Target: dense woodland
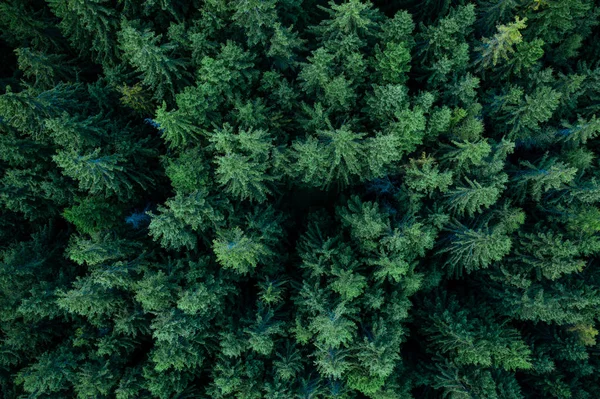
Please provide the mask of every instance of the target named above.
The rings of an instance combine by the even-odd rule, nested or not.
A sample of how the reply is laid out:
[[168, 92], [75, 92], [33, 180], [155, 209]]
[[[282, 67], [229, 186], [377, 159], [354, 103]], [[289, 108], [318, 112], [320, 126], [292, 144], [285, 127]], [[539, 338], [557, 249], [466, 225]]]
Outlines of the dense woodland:
[[594, 399], [600, 397], [600, 268], [597, 261], [600, 250], [600, 7], [592, 0], [348, 0], [0, 0], [0, 390], [4, 399], [24, 398], [405, 399]]

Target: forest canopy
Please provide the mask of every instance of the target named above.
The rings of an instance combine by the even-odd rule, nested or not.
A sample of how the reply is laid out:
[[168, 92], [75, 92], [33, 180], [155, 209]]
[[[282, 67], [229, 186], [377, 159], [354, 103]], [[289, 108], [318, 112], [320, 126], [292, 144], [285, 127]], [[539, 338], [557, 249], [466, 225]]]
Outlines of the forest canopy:
[[600, 6], [593, 0], [117, 0], [0, 0], [0, 393], [4, 399], [30, 398], [397, 399], [596, 399], [600, 394], [600, 164]]

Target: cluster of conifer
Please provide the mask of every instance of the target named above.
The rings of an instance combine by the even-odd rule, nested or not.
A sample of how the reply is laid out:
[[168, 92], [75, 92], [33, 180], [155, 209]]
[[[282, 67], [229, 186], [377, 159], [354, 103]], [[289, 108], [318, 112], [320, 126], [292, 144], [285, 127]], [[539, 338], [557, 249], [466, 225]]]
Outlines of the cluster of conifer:
[[343, 0], [1, 0], [0, 5], [0, 390], [3, 398], [140, 398], [289, 399], [362, 398], [385, 399], [595, 399], [600, 393], [600, 269], [597, 258], [600, 253], [600, 9], [594, 0]]

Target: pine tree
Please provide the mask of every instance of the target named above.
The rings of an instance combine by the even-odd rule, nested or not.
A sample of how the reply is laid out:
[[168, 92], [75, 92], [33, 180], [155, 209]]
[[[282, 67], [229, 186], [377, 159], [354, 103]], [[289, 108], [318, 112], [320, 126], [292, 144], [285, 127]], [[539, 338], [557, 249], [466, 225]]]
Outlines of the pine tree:
[[87, 118], [79, 115], [70, 115], [65, 112], [58, 117], [46, 119], [45, 124], [45, 128], [51, 136], [55, 144], [65, 149], [70, 149], [76, 151], [97, 146], [108, 136], [106, 120], [103, 117], [101, 113]]
[[23, 385], [24, 391], [34, 394], [37, 392], [46, 392], [52, 394], [63, 394], [69, 392], [70, 384], [70, 380], [75, 379], [74, 375], [78, 367], [78, 357], [63, 346], [52, 352], [48, 352], [41, 355], [39, 360], [35, 364], [31, 365], [27, 371], [24, 370], [18, 377], [17, 382]]
[[568, 240], [564, 240], [562, 236], [549, 231], [545, 233], [541, 232], [536, 235], [523, 235], [521, 245], [524, 248], [517, 253], [521, 254], [523, 263], [533, 267], [537, 275], [548, 279], [555, 280], [566, 274], [582, 271], [585, 265], [584, 261], [578, 258], [580, 251], [576, 245]]
[[265, 42], [272, 33], [277, 22], [276, 1], [272, 1], [238, 0], [231, 5], [235, 12], [232, 18], [236, 25], [242, 28], [246, 33], [249, 46], [253, 46]]
[[52, 28], [52, 23], [37, 12], [30, 5], [26, 3], [11, 1], [0, 3], [0, 23], [3, 28], [1, 34], [4, 40], [16, 47], [20, 46], [21, 43], [30, 43], [36, 49], [43, 50], [59, 45], [53, 35], [48, 35], [47, 31]]
[[127, 167], [123, 164], [124, 159], [118, 155], [109, 155], [101, 156], [99, 147], [92, 152], [82, 155], [72, 151], [63, 151], [53, 157], [58, 166], [64, 170], [65, 175], [75, 179], [79, 182], [80, 189], [88, 191], [91, 194], [102, 194], [106, 196], [115, 195], [128, 197], [134, 189], [134, 182], [143, 189], [150, 180], [147, 176], [138, 176], [130, 172]]
[[0, 111], [3, 117], [3, 124], [7, 124], [17, 130], [38, 139], [44, 128], [44, 124], [45, 118], [58, 117], [64, 111], [69, 109], [69, 104], [73, 108], [77, 98], [77, 94], [81, 94], [81, 85], [60, 83], [52, 88], [44, 91], [35, 90], [31, 88], [15, 93], [8, 87], [5, 93], [0, 96]]
[[235, 135], [230, 125], [226, 125], [210, 138], [217, 152], [225, 154], [215, 157], [217, 182], [231, 195], [240, 199], [248, 199], [263, 203], [271, 192], [269, 183], [274, 179], [268, 172], [272, 149], [271, 139], [266, 131], [258, 129], [241, 130]]
[[457, 186], [446, 194], [450, 210], [461, 216], [466, 213], [470, 216], [482, 212], [482, 208], [488, 208], [496, 203], [500, 195], [500, 191], [495, 185], [487, 186], [483, 186], [478, 182], [466, 178], [466, 185]]
[[446, 266], [451, 274], [462, 275], [463, 271], [470, 273], [477, 270], [488, 267], [494, 262], [499, 261], [510, 252], [512, 244], [512, 240], [500, 231], [487, 227], [471, 229], [461, 224], [457, 224], [450, 228], [451, 235], [449, 239], [448, 247], [444, 249], [440, 252], [449, 254]]
[[197, 237], [192, 230], [190, 226], [188, 226], [184, 220], [177, 218], [172, 210], [162, 207], [158, 209], [161, 213], [157, 215], [151, 212], [148, 213], [151, 219], [149, 226], [149, 233], [155, 240], [159, 241], [163, 247], [177, 249], [184, 247], [190, 250], [196, 247]]
[[417, 192], [421, 192], [431, 196], [436, 189], [442, 192], [446, 192], [452, 183], [452, 171], [440, 172], [439, 167], [435, 164], [435, 160], [431, 157], [423, 153], [421, 159], [410, 159], [410, 165], [406, 165], [406, 183], [409, 188]]
[[[361, 141], [365, 134], [352, 132], [348, 127], [343, 126], [339, 129], [323, 130], [316, 132], [323, 141], [318, 141], [316, 137], [312, 136], [302, 142], [294, 142], [292, 155], [296, 165], [295, 169], [298, 177], [305, 183], [315, 186], [327, 186], [335, 181], [343, 185], [351, 184], [351, 179], [358, 177], [364, 164], [364, 146]], [[325, 166], [330, 163], [329, 167]]]
[[182, 114], [181, 110], [171, 111], [166, 111], [166, 103], [163, 102], [162, 106], [157, 109], [154, 122], [163, 134], [163, 139], [171, 145], [175, 147], [184, 147], [191, 143], [197, 143], [199, 130], [190, 120], [186, 115]]
[[480, 50], [482, 52], [480, 62], [484, 68], [488, 67], [491, 63], [494, 67], [498, 63], [499, 59], [507, 60], [509, 59], [509, 55], [515, 52], [514, 46], [520, 44], [522, 41], [522, 35], [520, 31], [526, 27], [527, 18], [521, 19], [517, 15], [515, 22], [505, 25], [499, 25], [497, 29], [499, 31], [491, 39], [483, 38]]
[[516, 175], [514, 179], [516, 186], [521, 194], [529, 192], [532, 198], [537, 201], [541, 200], [542, 194], [550, 190], [556, 190], [561, 188], [573, 180], [577, 171], [577, 169], [571, 167], [555, 159], [544, 157], [539, 161], [539, 167], [527, 161], [523, 161], [522, 164], [526, 169], [519, 171]]
[[270, 45], [266, 55], [273, 59], [275, 66], [283, 70], [296, 67], [298, 63], [298, 53], [304, 46], [304, 40], [300, 38], [298, 32], [293, 30], [293, 26], [287, 27], [283, 26], [279, 23], [274, 23], [274, 32], [270, 40]]
[[85, 234], [93, 235], [101, 231], [110, 229], [118, 225], [122, 221], [122, 216], [111, 202], [108, 202], [99, 197], [92, 196], [90, 197], [84, 197], [77, 200], [77, 204], [65, 209], [63, 213], [65, 219], [76, 226], [77, 230]]
[[129, 63], [133, 67], [142, 75], [144, 84], [155, 89], [155, 97], [160, 98], [166, 93], [173, 94], [176, 81], [185, 77], [185, 73], [184, 64], [182, 60], [174, 58], [170, 55], [177, 47], [171, 43], [160, 44], [162, 37], [161, 35], [156, 35], [148, 29], [141, 29], [131, 22], [124, 20], [121, 24], [121, 29], [119, 32], [119, 39], [120, 47], [123, 52], [123, 56]]
[[547, 86], [540, 86], [532, 94], [525, 94], [521, 88], [511, 88], [509, 92], [504, 95], [497, 97], [494, 102], [494, 108], [498, 108], [498, 119], [507, 124], [509, 137], [514, 138], [528, 138], [533, 132], [537, 132], [540, 128], [540, 123], [546, 122], [552, 117], [553, 113], [558, 107], [561, 94]]
[[242, 274], [247, 273], [258, 265], [259, 261], [270, 254], [270, 250], [258, 240], [247, 236], [239, 227], [219, 233], [219, 239], [214, 240], [213, 245], [213, 249], [219, 263], [225, 268], [231, 268]]
[[433, 351], [449, 356], [453, 363], [460, 366], [467, 365], [474, 365], [482, 368], [491, 367], [502, 368], [509, 371], [517, 369], [528, 369], [532, 367], [531, 360], [531, 351], [520, 337], [516, 330], [505, 326], [495, 321], [490, 316], [490, 309], [484, 309], [479, 313], [481, 318], [471, 318], [468, 310], [461, 310], [460, 303], [453, 297], [436, 296], [435, 301], [426, 301], [424, 310], [421, 315], [424, 319], [423, 332], [433, 343]]
[[434, 84], [447, 82], [449, 73], [457, 74], [467, 68], [469, 60], [469, 47], [464, 38], [470, 33], [475, 19], [475, 8], [473, 4], [451, 8], [448, 15], [438, 21], [437, 25], [422, 26], [421, 31], [416, 37], [418, 52], [425, 62], [425, 69], [431, 74], [428, 81]]
[[23, 71], [25, 78], [34, 79], [34, 85], [43, 88], [49, 88], [62, 81], [72, 81], [76, 71], [66, 60], [64, 55], [60, 54], [49, 54], [29, 48], [19, 48], [14, 51], [17, 56], [19, 69]]
[[329, 8], [321, 8], [329, 15], [329, 19], [325, 19], [319, 26], [315, 27], [315, 31], [320, 37], [322, 41], [326, 41], [335, 42], [341, 40], [343, 35], [352, 35], [360, 38], [364, 38], [371, 34], [379, 17], [376, 10], [371, 9], [373, 8], [371, 3], [358, 0], [352, 0], [342, 4], [336, 4], [332, 2], [329, 3]]
[[103, 61], [111, 61], [115, 55], [115, 33], [117, 26], [116, 10], [110, 7], [106, 0], [93, 0], [87, 1], [69, 0], [65, 1], [59, 0], [49, 0], [48, 2], [51, 9], [54, 14], [61, 19], [59, 26], [64, 35], [69, 38], [71, 43], [81, 51], [86, 52], [92, 50], [98, 54], [96, 59]]
[[358, 196], [354, 196], [348, 204], [348, 208], [342, 208], [338, 211], [340, 215], [343, 225], [350, 227], [353, 238], [363, 246], [367, 248], [375, 248], [381, 236], [386, 232], [390, 230], [389, 221], [386, 216], [379, 211], [377, 204], [368, 202], [362, 203]]
[[385, 83], [392, 84], [401, 84], [405, 82], [406, 78], [405, 74], [410, 71], [410, 53], [405, 44], [401, 42], [402, 43], [391, 43], [387, 44], [384, 50], [376, 54], [377, 66], [377, 71], [382, 74], [382, 79]]

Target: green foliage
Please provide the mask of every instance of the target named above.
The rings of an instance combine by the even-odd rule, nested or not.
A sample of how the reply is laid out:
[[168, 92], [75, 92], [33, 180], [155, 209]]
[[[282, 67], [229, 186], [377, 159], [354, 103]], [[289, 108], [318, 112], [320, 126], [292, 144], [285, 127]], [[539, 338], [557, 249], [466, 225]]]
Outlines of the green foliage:
[[388, 43], [385, 49], [376, 55], [377, 65], [377, 71], [382, 74], [382, 79], [385, 83], [394, 84], [401, 84], [405, 82], [406, 78], [405, 74], [410, 71], [410, 53], [405, 44], [403, 43]]
[[247, 273], [258, 265], [259, 261], [270, 253], [266, 246], [248, 236], [238, 227], [225, 231], [219, 234], [219, 238], [213, 241], [213, 250], [219, 263], [225, 268], [233, 269], [242, 274]]
[[154, 89], [156, 98], [160, 98], [166, 93], [173, 92], [176, 79], [181, 79], [184, 75], [183, 71], [184, 65], [183, 61], [179, 59], [174, 59], [170, 56], [176, 47], [173, 43], [160, 44], [161, 39], [161, 35], [157, 36], [148, 29], [141, 30], [132, 23], [124, 19], [121, 24], [121, 29], [119, 32], [119, 39], [120, 47], [123, 52], [123, 56], [128, 62], [138, 72], [142, 75], [144, 84]]
[[204, 186], [208, 185], [208, 171], [201, 153], [196, 147], [179, 153], [178, 157], [173, 159], [167, 159], [165, 169], [165, 173], [169, 179], [174, 189], [179, 193], [189, 193], [200, 189]]
[[379, 239], [385, 232], [390, 230], [389, 223], [386, 216], [379, 211], [377, 204], [368, 202], [362, 203], [358, 196], [354, 196], [348, 204], [348, 209], [343, 208], [339, 211], [343, 225], [350, 227], [353, 238], [358, 242], [367, 247], [375, 248]]
[[547, 86], [539, 86], [532, 94], [524, 94], [523, 89], [513, 87], [504, 95], [499, 97], [496, 101], [498, 105], [498, 119], [507, 124], [507, 132], [511, 138], [526, 138], [540, 129], [540, 124], [549, 120], [559, 105], [559, 101], [561, 97], [560, 93]]
[[304, 40], [300, 38], [297, 32], [293, 31], [292, 27], [287, 27], [283, 26], [279, 23], [274, 23], [274, 32], [270, 40], [270, 45], [266, 55], [273, 59], [276, 66], [282, 69], [285, 69], [296, 66], [298, 62], [296, 52], [303, 47]]
[[436, 25], [423, 26], [420, 33], [416, 35], [416, 41], [420, 44], [419, 52], [424, 62], [423, 68], [429, 72], [428, 80], [434, 84], [442, 83], [447, 81], [451, 72], [455, 74], [465, 70], [469, 61], [469, 46], [464, 38], [471, 32], [472, 26], [475, 21], [475, 8], [473, 4], [468, 5], [452, 8], [449, 14], [443, 18], [439, 19]]
[[[310, 324], [309, 329], [315, 336], [315, 341], [327, 349], [327, 354], [323, 353], [322, 364], [326, 367], [336, 368], [339, 361], [343, 364], [343, 351], [336, 351], [340, 346], [344, 346], [352, 340], [356, 326], [353, 322], [346, 317], [348, 311], [344, 305], [340, 304], [333, 309], [329, 309], [316, 316]], [[335, 379], [336, 375], [329, 375]], [[330, 347], [333, 352], [328, 352]], [[337, 379], [341, 376], [337, 375]]]
[[118, 224], [121, 220], [120, 214], [113, 204], [105, 201], [99, 197], [84, 197], [77, 204], [64, 210], [64, 216], [66, 220], [75, 225], [79, 232], [92, 235], [97, 232], [111, 228]]
[[252, 46], [265, 41], [270, 36], [269, 33], [274, 27], [277, 20], [276, 7], [276, 1], [239, 0], [232, 3], [232, 7], [235, 11], [232, 17], [233, 22], [243, 29], [247, 36], [249, 45]]
[[378, 18], [377, 11], [372, 9], [374, 7], [368, 2], [363, 2], [359, 0], [352, 0], [342, 4], [336, 4], [333, 2], [329, 2], [329, 9], [323, 8], [330, 18], [323, 20], [315, 30], [319, 34], [323, 41], [330, 41], [334, 42], [342, 39], [342, 35], [351, 35], [363, 38], [369, 34], [371, 29], [375, 27], [375, 22]]
[[510, 371], [517, 369], [528, 369], [532, 367], [531, 360], [531, 351], [516, 330], [502, 325], [489, 317], [489, 309], [483, 309], [478, 318], [473, 318], [467, 310], [461, 309], [460, 303], [454, 298], [446, 298], [437, 296], [434, 301], [427, 300], [421, 316], [425, 322], [422, 327], [423, 332], [433, 344], [432, 350], [448, 354], [454, 363], [459, 366], [472, 365], [483, 367], [488, 367], [492, 366]]
[[68, 391], [69, 387], [69, 380], [74, 378], [74, 375], [77, 368], [77, 358], [72, 355], [66, 348], [61, 348], [53, 353], [46, 353], [42, 354], [37, 362], [21, 373], [18, 377], [18, 382], [23, 385], [25, 391], [33, 394], [36, 392], [46, 392], [52, 394]]
[[[243, 47], [235, 42], [230, 41], [221, 44], [220, 52], [214, 57], [206, 56], [202, 58], [198, 73], [198, 77], [199, 83], [206, 85], [212, 89], [213, 96], [224, 95], [228, 98], [233, 98], [235, 93], [248, 87], [249, 83], [254, 79], [257, 71], [252, 70], [254, 57], [250, 52], [244, 51]], [[221, 101], [222, 99], [212, 98], [213, 101]]]
[[77, 116], [71, 116], [65, 112], [58, 117], [46, 119], [45, 124], [45, 128], [52, 137], [53, 141], [58, 145], [66, 149], [71, 149], [75, 151], [81, 148], [86, 148], [92, 146], [96, 146], [100, 144], [100, 138], [107, 133], [103, 125], [102, 115], [100, 114], [86, 118], [82, 118]]
[[67, 1], [53, 0], [49, 0], [48, 2], [51, 9], [54, 14], [61, 19], [59, 26], [64, 35], [68, 37], [73, 45], [79, 48], [80, 51], [85, 52], [92, 50], [98, 53], [97, 59], [102, 60], [110, 59], [115, 53], [116, 48], [115, 43], [115, 33], [117, 24], [116, 11], [110, 6], [106, 0], [95, 0], [84, 2], [72, 0]]
[[149, 98], [148, 99], [148, 94], [140, 83], [137, 83], [132, 86], [122, 85], [118, 89], [122, 96], [120, 99], [121, 103], [129, 107], [135, 111], [142, 114], [149, 114], [153, 107]]
[[451, 273], [462, 274], [463, 270], [469, 273], [480, 269], [489, 267], [493, 262], [499, 261], [511, 251], [512, 240], [500, 231], [487, 227], [471, 229], [463, 225], [458, 224], [449, 230], [452, 234], [449, 238], [449, 245], [441, 251], [449, 254], [446, 265]]
[[157, 215], [151, 212], [148, 213], [151, 219], [149, 227], [149, 233], [155, 240], [160, 241], [161, 245], [166, 248], [179, 249], [183, 247], [190, 249], [196, 248], [197, 237], [193, 232], [189, 226], [181, 219], [176, 217], [172, 209], [162, 208], [158, 208], [161, 213]]
[[101, 194], [107, 197], [113, 195], [123, 194], [129, 197], [134, 189], [134, 183], [145, 189], [148, 179], [144, 177], [138, 177], [129, 172], [127, 166], [123, 165], [124, 158], [117, 154], [101, 156], [99, 147], [92, 152], [82, 155], [73, 151], [64, 151], [60, 152], [53, 158], [57, 165], [63, 169], [66, 176], [76, 179], [79, 183], [79, 188], [92, 194]]
[[259, 202], [264, 202], [270, 193], [269, 182], [274, 178], [267, 173], [273, 147], [267, 132], [263, 130], [242, 130], [234, 135], [231, 126], [227, 125], [222, 129], [216, 132], [211, 138], [216, 151], [224, 155], [216, 156], [216, 179], [219, 184], [224, 187], [226, 192], [230, 194], [235, 198], [253, 200]]
[[542, 194], [550, 190], [554, 190], [561, 189], [564, 185], [569, 183], [574, 179], [577, 169], [570, 167], [562, 162], [544, 157], [537, 166], [527, 161], [521, 162], [525, 169], [520, 171], [514, 179], [517, 187], [522, 193], [528, 192], [535, 201], [540, 201]]
[[145, 398], [286, 399], [295, 398], [454, 399], [596, 398], [600, 391], [597, 335], [600, 321], [600, 275], [595, 264], [600, 252], [599, 118], [600, 105], [600, 7], [592, 0], [415, 1], [176, 0], [3, 0], [0, 9], [0, 398]]
[[521, 245], [523, 249], [518, 252], [523, 253], [523, 263], [532, 266], [535, 270], [537, 275], [548, 279], [555, 280], [565, 274], [577, 272], [581, 272], [585, 265], [584, 261], [577, 258], [581, 250], [573, 243], [568, 240], [564, 240], [562, 236], [551, 231], [546, 233], [541, 232], [536, 235], [523, 235]]
[[479, 182], [470, 180], [467, 177], [466, 182], [467, 182], [466, 186], [458, 186], [447, 193], [448, 201], [450, 210], [462, 216], [466, 213], [470, 216], [474, 215], [476, 213], [481, 213], [482, 208], [488, 208], [497, 202], [501, 191], [496, 186], [482, 186]]
[[75, 95], [79, 88], [77, 85], [59, 83], [55, 86], [47, 90], [42, 91], [30, 88], [14, 94], [8, 85], [5, 93], [0, 96], [0, 111], [3, 117], [3, 123], [22, 132], [22, 134], [30, 135], [36, 137], [41, 134], [44, 128], [44, 119], [46, 118], [58, 116], [59, 112], [69, 108], [66, 104], [76, 99]]
[[160, 311], [168, 308], [171, 304], [173, 296], [173, 285], [168, 276], [161, 271], [157, 273], [145, 273], [143, 278], [136, 284], [135, 291], [135, 298], [147, 312]]
[[114, 233], [105, 232], [95, 234], [90, 238], [79, 235], [72, 236], [66, 252], [69, 259], [79, 264], [85, 264], [94, 265], [118, 259], [126, 255], [131, 249], [135, 248], [135, 244], [128, 243], [126, 240], [116, 237]]
[[163, 139], [168, 142], [171, 146], [178, 147], [184, 147], [191, 143], [197, 142], [198, 128], [194, 126], [192, 122], [184, 115], [182, 115], [180, 110], [167, 112], [166, 109], [166, 104], [164, 101], [162, 105], [156, 112], [156, 116], [155, 120], [163, 134]]
[[499, 25], [497, 28], [498, 32], [490, 39], [486, 38], [482, 39], [482, 45], [480, 49], [481, 53], [481, 62], [483, 67], [490, 67], [490, 63], [495, 67], [500, 59], [507, 60], [509, 59], [509, 54], [513, 54], [516, 50], [512, 46], [519, 45], [522, 41], [522, 35], [520, 31], [525, 28], [527, 19], [520, 19], [517, 15], [515, 22], [505, 25]]
[[74, 76], [74, 68], [65, 62], [65, 56], [58, 54], [47, 54], [43, 52], [34, 50], [30, 48], [17, 48], [14, 53], [17, 55], [19, 68], [23, 73], [26, 78], [34, 80], [34, 85], [46, 88], [52, 87], [55, 84], [62, 81], [67, 81]]
[[365, 134], [352, 132], [348, 127], [344, 126], [339, 129], [321, 130], [317, 131], [317, 137], [312, 136], [303, 141], [294, 142], [292, 155], [296, 165], [295, 172], [301, 181], [312, 186], [326, 186], [335, 181], [343, 185], [348, 185], [353, 178], [357, 178], [360, 174], [364, 159], [362, 140]]
[[411, 189], [417, 192], [430, 195], [431, 196], [435, 190], [439, 190], [441, 192], [446, 192], [452, 183], [452, 171], [441, 172], [432, 157], [426, 156], [424, 152], [423, 155], [420, 159], [411, 159], [409, 164], [406, 168], [406, 185]]
[[46, 34], [46, 30], [53, 26], [46, 18], [40, 18], [39, 12], [36, 14], [26, 3], [10, 1], [0, 3], [0, 23], [2, 27], [2, 38], [16, 48], [23, 42], [29, 42], [35, 48], [46, 49], [50, 46], [57, 43]]

